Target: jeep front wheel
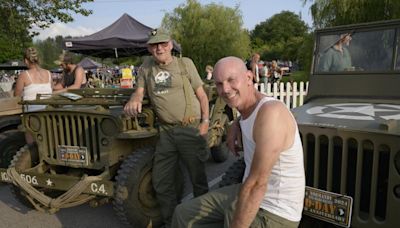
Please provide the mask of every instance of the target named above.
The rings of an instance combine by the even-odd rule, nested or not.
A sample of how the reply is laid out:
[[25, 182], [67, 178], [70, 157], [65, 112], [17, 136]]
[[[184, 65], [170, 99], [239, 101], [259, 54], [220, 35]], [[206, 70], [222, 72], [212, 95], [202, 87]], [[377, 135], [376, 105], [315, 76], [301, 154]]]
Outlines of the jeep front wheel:
[[16, 154], [18, 150], [26, 144], [25, 141], [25, 137], [24, 132], [23, 132], [16, 130], [11, 130], [0, 134], [0, 167], [2, 168], [6, 168], [9, 166], [11, 161]]
[[[16, 171], [19, 172], [26, 170], [35, 166], [39, 163], [39, 159], [38, 155], [37, 146], [36, 144], [26, 144], [25, 146], [21, 147], [14, 157], [9, 167], [15, 167]], [[11, 190], [12, 193], [19, 202], [29, 208], [33, 208], [33, 206], [31, 202], [25, 197], [27, 193], [20, 188], [14, 185], [12, 185]]]
[[126, 224], [136, 227], [147, 227], [150, 223], [154, 227], [159, 227], [162, 223], [162, 219], [158, 204], [155, 197], [155, 193], [152, 186], [152, 161], [154, 154], [154, 147], [146, 147], [136, 150], [132, 155], [128, 156], [121, 166], [116, 177], [116, 186], [115, 197], [113, 203], [114, 209], [118, 217]]

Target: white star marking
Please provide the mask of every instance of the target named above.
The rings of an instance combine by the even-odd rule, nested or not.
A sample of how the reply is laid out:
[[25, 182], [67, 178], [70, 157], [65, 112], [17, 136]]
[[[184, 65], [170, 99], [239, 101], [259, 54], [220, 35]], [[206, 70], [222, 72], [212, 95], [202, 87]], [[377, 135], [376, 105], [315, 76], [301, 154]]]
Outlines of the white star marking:
[[48, 180], [47, 178], [46, 183], [48, 186], [52, 186], [53, 184], [53, 183], [49, 178]]
[[[374, 104], [376, 105], [365, 103], [341, 103], [339, 104], [332, 104], [321, 106], [316, 106], [311, 108], [306, 111], [306, 113], [323, 117], [340, 119], [361, 120], [373, 120], [377, 117], [388, 120], [393, 119], [397, 120], [400, 119], [400, 105], [396, 105]], [[393, 115], [377, 115], [376, 112], [398, 112]], [[338, 110], [329, 111], [329, 112], [323, 111], [327, 108], [334, 108]], [[358, 114], [360, 115], [349, 115], [352, 113]]]

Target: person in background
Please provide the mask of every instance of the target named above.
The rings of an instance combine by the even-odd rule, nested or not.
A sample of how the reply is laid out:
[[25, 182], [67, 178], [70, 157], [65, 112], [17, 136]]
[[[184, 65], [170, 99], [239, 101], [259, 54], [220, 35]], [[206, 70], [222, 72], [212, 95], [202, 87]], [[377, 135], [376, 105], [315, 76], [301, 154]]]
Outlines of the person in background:
[[263, 62], [262, 63], [263, 67], [262, 67], [260, 75], [260, 83], [267, 83], [268, 81], [268, 70], [267, 61]]
[[325, 72], [352, 71], [352, 62], [350, 53], [348, 47], [352, 39], [350, 34], [346, 33], [339, 36], [339, 40], [335, 44], [328, 48], [322, 56], [319, 63], [318, 68], [320, 71]]
[[271, 64], [270, 68], [268, 72], [269, 72], [269, 77], [268, 77], [270, 82], [273, 83], [279, 83], [282, 77], [283, 73], [282, 69], [278, 66], [278, 64], [276, 60], [273, 60], [271, 63]]
[[[22, 72], [18, 77], [16, 82], [16, 86], [14, 92], [14, 96], [21, 96], [23, 100], [35, 100], [38, 94], [51, 94], [53, 89], [52, 88], [52, 77], [50, 71], [47, 70], [40, 67], [38, 52], [36, 48], [30, 47], [25, 50], [24, 57], [24, 61], [28, 68], [28, 70]], [[25, 105], [23, 110], [28, 112], [40, 110], [45, 108], [45, 105]], [[33, 137], [28, 133], [25, 134], [26, 142], [29, 144], [33, 143]]]
[[253, 82], [255, 83], [259, 83], [260, 79], [260, 72], [259, 68], [258, 63], [260, 59], [260, 55], [257, 53], [256, 53], [252, 56], [250, 64], [251, 70], [253, 74]]
[[128, 116], [135, 116], [141, 112], [143, 98], [146, 93], [154, 107], [159, 122], [159, 138], [155, 150], [152, 172], [152, 182], [166, 227], [170, 227], [172, 214], [176, 206], [180, 200], [177, 196], [177, 189], [183, 181], [179, 166], [181, 160], [188, 170], [192, 184], [194, 197], [196, 197], [208, 192], [208, 184], [205, 169], [205, 163], [209, 156], [208, 148], [206, 139], [209, 125], [209, 108], [208, 99], [203, 87], [203, 83], [192, 60], [188, 58], [179, 58], [172, 56], [173, 43], [169, 34], [161, 30], [152, 30], [147, 43], [148, 49], [152, 56], [145, 58], [137, 77], [137, 88], [123, 109]]
[[207, 81], [211, 81], [212, 80], [212, 76], [213, 68], [211, 65], [207, 65], [205, 69], [205, 70], [207, 74], [206, 79]]
[[57, 84], [54, 86], [54, 90], [58, 93], [67, 91], [69, 89], [74, 89], [85, 88], [87, 83], [87, 82], [84, 69], [80, 66], [73, 62], [73, 59], [71, 55], [67, 53], [65, 53], [60, 55], [59, 59], [54, 62], [56, 64], [62, 67], [63, 69], [63, 77], [62, 82], [61, 84]]
[[241, 116], [239, 120], [235, 120], [227, 136], [227, 142], [229, 149], [237, 155], [237, 139], [242, 137], [245, 164], [246, 164], [242, 183], [221, 188], [181, 204], [175, 209], [172, 225], [175, 228], [217, 227], [242, 228], [255, 227], [260, 228], [269, 227], [293, 228], [298, 227], [302, 214], [305, 189], [305, 177], [302, 145], [296, 122], [290, 111], [281, 101], [266, 96], [255, 89], [252, 80], [252, 73], [247, 70], [242, 60], [236, 57], [225, 57], [216, 63], [213, 75], [218, 93], [231, 108], [235, 108], [240, 112]]

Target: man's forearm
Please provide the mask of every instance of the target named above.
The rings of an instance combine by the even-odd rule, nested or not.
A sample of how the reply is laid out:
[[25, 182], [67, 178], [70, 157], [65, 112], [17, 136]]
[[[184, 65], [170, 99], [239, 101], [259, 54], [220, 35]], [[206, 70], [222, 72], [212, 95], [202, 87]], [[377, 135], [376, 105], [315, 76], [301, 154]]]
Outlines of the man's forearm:
[[208, 120], [209, 118], [209, 106], [208, 101], [206, 98], [204, 102], [204, 100], [200, 100], [201, 114], [202, 121], [203, 120]]
[[208, 120], [209, 118], [209, 102], [207, 96], [202, 88], [203, 87], [196, 89], [196, 95], [198, 99], [200, 104], [201, 114], [201, 119], [204, 120]]
[[239, 193], [239, 197], [231, 224], [230, 228], [245, 228], [249, 227], [256, 216], [260, 205], [266, 191], [266, 185], [259, 185], [255, 182], [252, 183], [246, 180], [243, 185]]
[[138, 87], [134, 93], [133, 92], [130, 98], [131, 102], [132, 101], [142, 102], [143, 101], [144, 93], [144, 88], [142, 88]]

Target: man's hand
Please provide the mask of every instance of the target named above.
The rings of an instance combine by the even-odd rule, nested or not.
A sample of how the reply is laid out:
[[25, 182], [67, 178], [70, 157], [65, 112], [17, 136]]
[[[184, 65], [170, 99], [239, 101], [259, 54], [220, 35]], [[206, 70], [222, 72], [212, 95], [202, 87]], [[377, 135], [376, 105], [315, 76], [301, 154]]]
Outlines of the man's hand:
[[228, 148], [235, 156], [239, 156], [239, 153], [242, 149], [242, 142], [241, 131], [238, 120], [235, 120], [228, 130], [227, 135], [226, 143], [227, 143]]
[[132, 117], [137, 116], [138, 113], [141, 113], [142, 109], [142, 102], [137, 99], [133, 98], [134, 99], [130, 99], [126, 104], [124, 108], [124, 110], [127, 115]]
[[209, 126], [209, 122], [201, 122], [199, 125], [198, 130], [199, 128], [199, 134], [204, 137], [207, 138], [208, 130]]
[[142, 102], [144, 95], [144, 88], [140, 87], [138, 87], [135, 92], [131, 97], [129, 101], [126, 104], [124, 108], [125, 114], [132, 117], [137, 116], [137, 114], [142, 112]]

